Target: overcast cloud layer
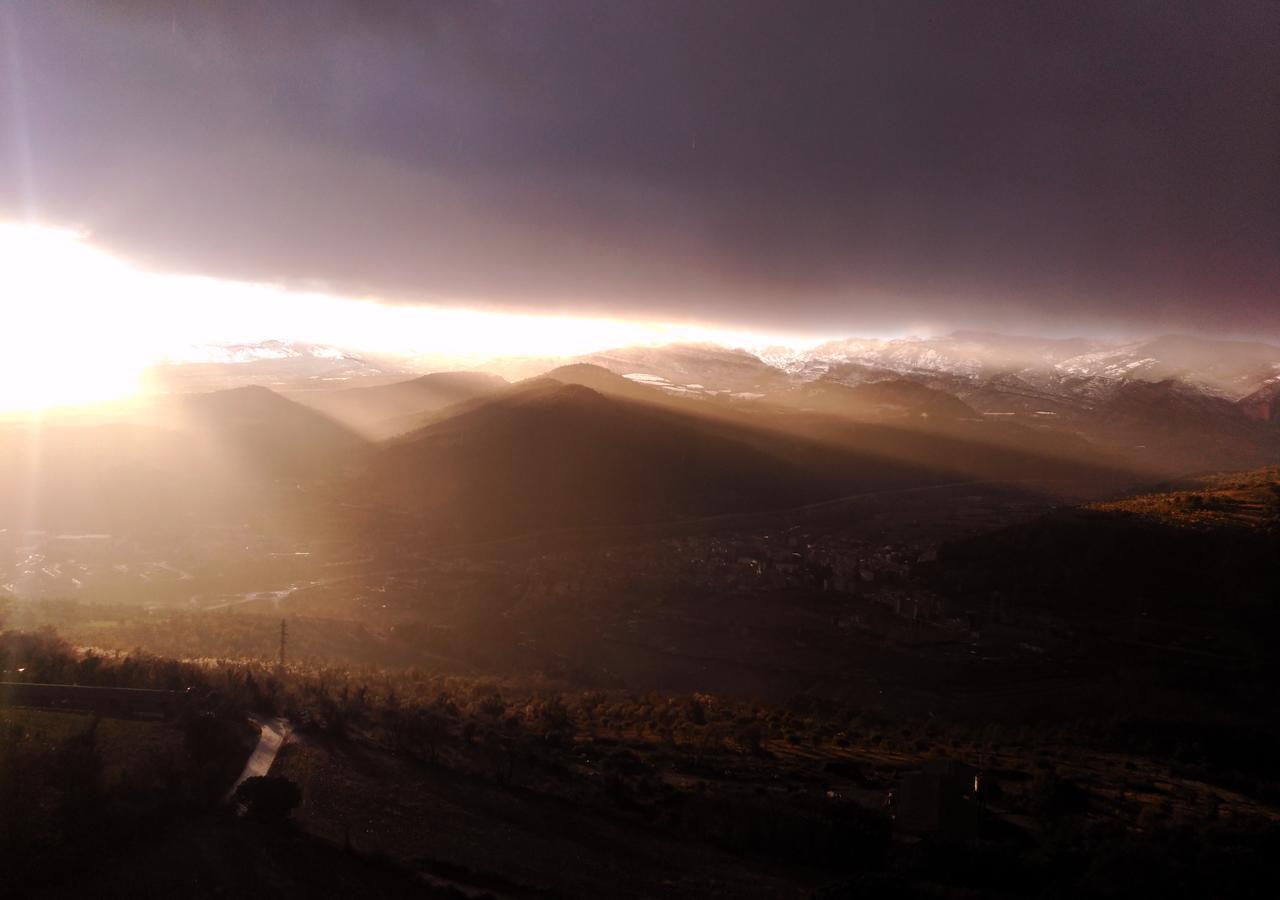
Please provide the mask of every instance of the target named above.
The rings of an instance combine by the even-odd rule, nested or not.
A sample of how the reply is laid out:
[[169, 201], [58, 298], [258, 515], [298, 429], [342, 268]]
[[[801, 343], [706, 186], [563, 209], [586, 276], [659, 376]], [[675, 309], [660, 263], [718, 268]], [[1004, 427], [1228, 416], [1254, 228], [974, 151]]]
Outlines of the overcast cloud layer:
[[304, 285], [395, 300], [728, 323], [738, 326], [836, 333], [927, 324], [1026, 330], [1175, 329], [1280, 335], [1280, 4], [1269, 0], [1033, 3], [798, 2], [393, 2], [389, 0], [60, 2], [0, 0], [0, 218], [86, 226], [97, 244], [153, 268]]

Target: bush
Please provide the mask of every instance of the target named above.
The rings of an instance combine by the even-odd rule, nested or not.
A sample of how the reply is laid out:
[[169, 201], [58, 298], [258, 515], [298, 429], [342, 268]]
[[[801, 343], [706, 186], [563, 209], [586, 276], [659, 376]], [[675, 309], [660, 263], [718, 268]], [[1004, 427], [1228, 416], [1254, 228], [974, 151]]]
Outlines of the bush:
[[1029, 797], [1032, 813], [1042, 819], [1053, 821], [1068, 816], [1082, 815], [1088, 812], [1090, 805], [1090, 798], [1088, 792], [1075, 782], [1058, 776], [1054, 769], [1050, 768], [1039, 773], [1030, 786]]
[[234, 798], [237, 804], [243, 807], [249, 816], [259, 821], [270, 824], [283, 823], [300, 804], [302, 798], [301, 791], [297, 784], [286, 777], [269, 775], [247, 778], [236, 790]]

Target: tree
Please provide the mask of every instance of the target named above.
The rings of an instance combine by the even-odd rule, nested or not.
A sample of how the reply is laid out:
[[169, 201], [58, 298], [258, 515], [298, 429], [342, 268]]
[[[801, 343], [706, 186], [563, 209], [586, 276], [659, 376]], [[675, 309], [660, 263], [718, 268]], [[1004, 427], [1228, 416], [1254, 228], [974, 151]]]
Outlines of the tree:
[[735, 732], [735, 740], [743, 752], [749, 755], [757, 755], [761, 753], [764, 736], [764, 731], [761, 725], [753, 720], [740, 721]]
[[234, 795], [235, 802], [244, 808], [247, 814], [256, 820], [269, 824], [283, 823], [300, 804], [302, 797], [301, 790], [295, 782], [283, 776], [268, 775], [247, 778], [237, 789]]
[[72, 815], [96, 806], [101, 797], [103, 788], [104, 766], [97, 736], [99, 719], [95, 716], [84, 731], [68, 739], [59, 750], [55, 769], [63, 794], [64, 803]]
[[1032, 812], [1040, 818], [1053, 821], [1067, 816], [1082, 815], [1088, 812], [1090, 805], [1089, 793], [1074, 781], [1060, 777], [1056, 771], [1049, 769], [1039, 772], [1030, 786], [1029, 797]]
[[448, 734], [448, 720], [433, 708], [414, 710], [411, 716], [406, 717], [407, 721], [406, 749], [420, 755], [424, 754], [433, 765], [437, 762], [439, 747]]

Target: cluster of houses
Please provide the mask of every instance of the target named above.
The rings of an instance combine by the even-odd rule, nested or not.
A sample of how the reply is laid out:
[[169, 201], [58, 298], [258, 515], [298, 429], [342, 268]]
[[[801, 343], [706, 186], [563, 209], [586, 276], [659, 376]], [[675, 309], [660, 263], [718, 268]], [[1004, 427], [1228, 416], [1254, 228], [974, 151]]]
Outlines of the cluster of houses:
[[911, 618], [932, 617], [940, 612], [935, 598], [912, 587], [910, 579], [917, 567], [937, 560], [937, 548], [931, 545], [882, 544], [830, 534], [810, 535], [795, 528], [776, 534], [722, 536], [673, 540], [677, 554], [688, 561], [688, 569], [696, 584], [751, 590], [800, 589], [855, 596], [885, 605], [899, 615]]
[[190, 535], [148, 535], [145, 539], [108, 533], [64, 533], [48, 530], [0, 529], [0, 593], [26, 600], [86, 599], [98, 602], [175, 603], [196, 595], [215, 594], [228, 589], [206, 580], [246, 572], [256, 579], [293, 573], [311, 555], [308, 548], [241, 528], [206, 528]]
[[649, 591], [655, 595], [690, 588], [714, 592], [809, 591], [854, 597], [880, 604], [896, 615], [911, 619], [930, 619], [941, 613], [939, 600], [910, 582], [913, 572], [937, 559], [937, 550], [933, 545], [883, 544], [832, 534], [813, 535], [794, 528], [773, 533], [701, 535], [670, 538], [654, 543], [615, 547], [598, 553], [547, 555], [509, 574], [521, 582], [525, 605], [579, 600], [588, 605], [623, 592]]
[[38, 597], [52, 594], [71, 595], [81, 590], [89, 579], [106, 564], [106, 559], [117, 544], [111, 534], [57, 534], [49, 531], [0, 529], [0, 592], [17, 597]]
[[[419, 559], [415, 573], [389, 578], [368, 600], [380, 610], [444, 591], [459, 609], [471, 605], [476, 593], [511, 593], [522, 606], [580, 603], [585, 614], [614, 598], [661, 598], [668, 593], [691, 589], [727, 593], [795, 590], [855, 597], [882, 605], [894, 614], [912, 620], [931, 619], [939, 613], [935, 603], [910, 582], [914, 570], [936, 558], [936, 549], [929, 545], [877, 542], [831, 533], [811, 534], [798, 527], [772, 532], [684, 536], [593, 551], [550, 554], [532, 560], [447, 558]], [[171, 562], [155, 559], [156, 548], [129, 546], [110, 535], [60, 535], [51, 533], [0, 531], [0, 590], [19, 597], [74, 597], [90, 590], [94, 596], [165, 600], [217, 591], [212, 586], [192, 582], [197, 560], [213, 555], [221, 559], [256, 560], [255, 573], [274, 572], [297, 575], [294, 569], [323, 566], [322, 560], [351, 558], [353, 547], [300, 547], [232, 528], [203, 530], [200, 546], [172, 546]], [[216, 579], [220, 568], [199, 570]]]

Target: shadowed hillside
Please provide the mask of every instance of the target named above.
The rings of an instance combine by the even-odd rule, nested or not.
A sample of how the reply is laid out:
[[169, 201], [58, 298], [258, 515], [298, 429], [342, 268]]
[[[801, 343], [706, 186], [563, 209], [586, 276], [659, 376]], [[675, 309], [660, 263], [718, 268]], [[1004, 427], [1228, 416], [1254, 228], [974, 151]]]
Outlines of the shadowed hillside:
[[675, 387], [690, 387], [697, 390], [755, 393], [783, 389], [789, 384], [786, 374], [746, 351], [729, 349], [709, 344], [673, 344], [659, 347], [626, 347], [590, 354], [581, 358], [580, 362], [598, 365], [620, 375], [640, 374], [654, 376], [665, 380]]
[[[687, 412], [704, 404], [675, 400], [648, 404], [545, 378], [523, 383], [495, 399], [471, 402], [450, 410], [447, 417], [397, 441], [372, 458], [356, 490], [421, 513], [449, 531], [490, 536], [593, 523], [620, 525], [730, 512], [763, 510], [807, 503], [862, 491], [885, 491], [946, 482], [1078, 479], [1103, 473], [1100, 468], [1019, 449], [999, 449], [963, 436], [885, 425], [852, 423], [842, 418], [790, 414], [702, 416]], [[637, 395], [651, 389], [635, 385]]]
[[1247, 627], [1252, 615], [1275, 619], [1276, 586], [1280, 584], [1280, 472], [1274, 469], [1210, 478], [1178, 489], [1053, 513], [1037, 520], [943, 547], [941, 557], [944, 579], [953, 595], [983, 609], [994, 596], [1022, 605], [1052, 609], [1067, 615], [1127, 617], [1137, 614], [1194, 616], [1215, 619], [1228, 614], [1238, 616], [1234, 625]]
[[953, 395], [907, 379], [893, 379], [850, 385], [827, 379], [820, 379], [799, 386], [781, 397], [783, 401], [805, 409], [855, 417], [876, 419], [923, 418], [955, 419], [977, 417], [977, 413]]
[[535, 382], [411, 434], [385, 450], [370, 464], [367, 483], [374, 493], [431, 515], [463, 532], [506, 533], [569, 525], [645, 521], [723, 511], [750, 510], [821, 497], [823, 480], [721, 433], [700, 420], [602, 395], [586, 387], [547, 380]]
[[295, 478], [319, 475], [340, 458], [364, 448], [366, 442], [354, 432], [326, 416], [262, 387], [252, 386], [181, 398], [175, 411], [178, 416], [177, 426], [226, 453], [232, 464], [242, 466], [249, 477], [260, 476]]
[[1156, 382], [1132, 381], [1120, 385], [1110, 397], [1087, 417], [1084, 426], [1086, 433], [1126, 454], [1172, 473], [1245, 468], [1267, 464], [1280, 457], [1280, 430], [1269, 422], [1252, 419], [1241, 405], [1193, 389], [1182, 382], [1172, 379]]
[[544, 377], [566, 384], [574, 384], [584, 386], [604, 395], [621, 397], [652, 404], [680, 404], [682, 400], [673, 397], [654, 387], [641, 384], [617, 374], [604, 367], [589, 363], [576, 363], [558, 367], [546, 372]]
[[499, 376], [476, 372], [443, 372], [430, 374], [409, 380], [371, 387], [353, 388], [330, 392], [312, 391], [298, 393], [294, 398], [300, 403], [322, 412], [355, 431], [372, 439], [382, 439], [405, 433], [423, 425], [429, 415], [448, 406], [473, 398], [492, 395], [506, 387], [508, 382]]
[[259, 386], [162, 399], [103, 422], [79, 422], [69, 419], [30, 419], [4, 426], [0, 436], [0, 508], [8, 523], [73, 530], [133, 527], [173, 527], [176, 522], [215, 516], [241, 517], [262, 512], [273, 504], [272, 489], [335, 476], [368, 446], [363, 439], [324, 416]]

